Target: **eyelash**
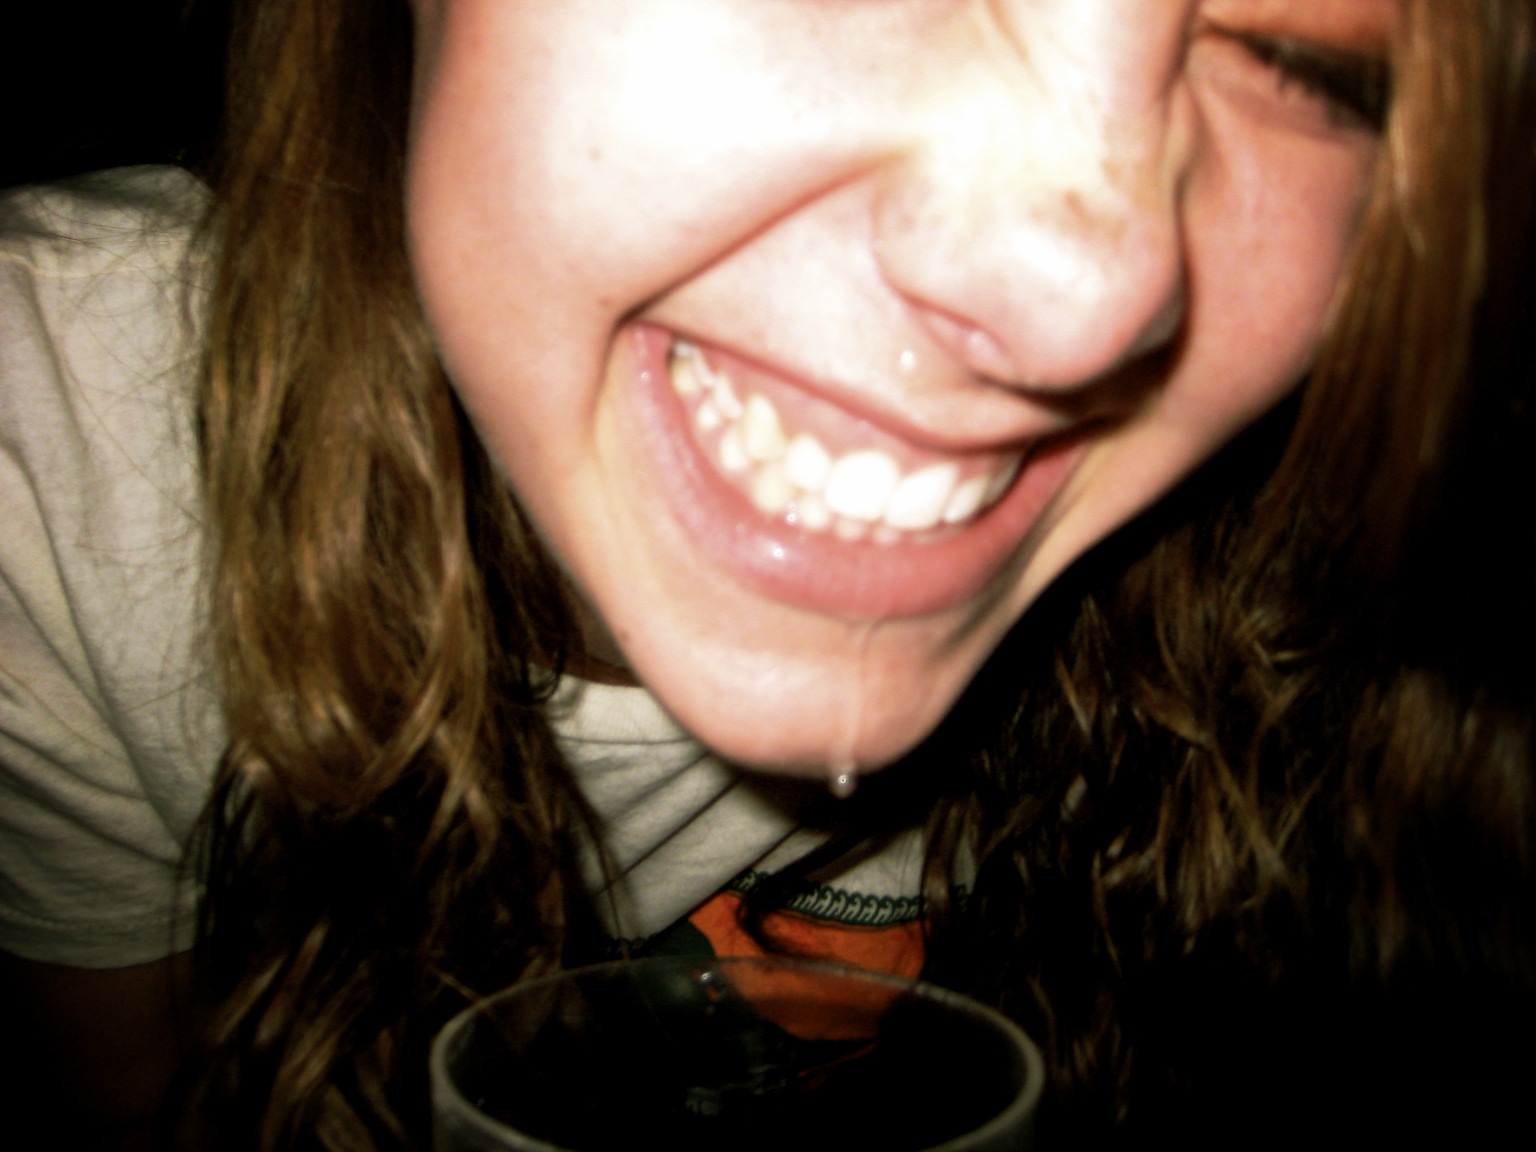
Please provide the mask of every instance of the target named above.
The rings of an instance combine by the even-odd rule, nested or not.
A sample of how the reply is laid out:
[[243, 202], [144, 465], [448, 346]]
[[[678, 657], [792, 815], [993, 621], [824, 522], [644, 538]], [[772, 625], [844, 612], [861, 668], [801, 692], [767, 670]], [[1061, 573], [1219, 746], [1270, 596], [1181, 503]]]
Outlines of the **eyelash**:
[[1284, 39], [1242, 34], [1236, 38], [1256, 60], [1276, 73], [1282, 92], [1293, 87], [1322, 105], [1334, 125], [1381, 133], [1392, 101], [1392, 76], [1389, 62], [1377, 58]]

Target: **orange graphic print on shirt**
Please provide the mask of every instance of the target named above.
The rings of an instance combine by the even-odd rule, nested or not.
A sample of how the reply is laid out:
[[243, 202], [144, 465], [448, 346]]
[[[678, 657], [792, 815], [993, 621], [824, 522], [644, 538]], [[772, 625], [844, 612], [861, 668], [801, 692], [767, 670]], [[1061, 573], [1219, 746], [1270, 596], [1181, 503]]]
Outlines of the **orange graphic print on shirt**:
[[748, 912], [745, 891], [753, 886], [752, 873], [718, 894], [688, 916], [688, 923], [707, 940], [711, 951], [719, 957], [787, 955], [830, 960], [910, 978], [918, 977], [924, 961], [924, 926], [919, 898], [873, 898], [823, 886], [794, 899], [786, 907], [756, 914], [761, 937], [771, 944], [767, 948], [746, 927]]

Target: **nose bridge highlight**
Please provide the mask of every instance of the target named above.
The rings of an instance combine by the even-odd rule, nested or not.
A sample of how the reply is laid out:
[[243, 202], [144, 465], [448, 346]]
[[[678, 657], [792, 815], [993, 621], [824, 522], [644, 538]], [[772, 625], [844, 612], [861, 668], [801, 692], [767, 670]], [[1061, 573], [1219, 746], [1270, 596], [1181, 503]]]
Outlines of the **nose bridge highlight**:
[[938, 340], [966, 361], [974, 371], [1004, 383], [1049, 390], [1087, 383], [1171, 337], [1182, 315], [1184, 290], [1176, 197], [1184, 143], [1162, 73], [1145, 52], [1137, 59], [1096, 37], [1076, 49], [1039, 35], [997, 37], [973, 46], [961, 62], [951, 62], [927, 94], [913, 142], [886, 173], [875, 208], [876, 256], [888, 281], [908, 301]]

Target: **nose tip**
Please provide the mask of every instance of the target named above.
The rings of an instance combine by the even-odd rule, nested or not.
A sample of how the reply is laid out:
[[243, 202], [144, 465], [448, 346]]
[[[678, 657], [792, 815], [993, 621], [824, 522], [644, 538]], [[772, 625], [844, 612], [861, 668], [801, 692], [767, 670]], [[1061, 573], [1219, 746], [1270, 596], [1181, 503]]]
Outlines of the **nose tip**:
[[1182, 323], [1187, 298], [1180, 246], [1171, 212], [1154, 214], [1162, 219], [1067, 222], [1037, 219], [969, 237], [920, 254], [903, 253], [902, 246], [881, 245], [880, 257], [894, 286], [935, 341], [975, 373], [1001, 383], [1047, 392], [1088, 384], [1170, 341]]
[[1144, 66], [1138, 80], [1108, 79], [1087, 94], [1062, 90], [973, 87], [928, 122], [906, 152], [886, 170], [874, 203], [874, 254], [883, 275], [939, 343], [981, 376], [1031, 389], [1059, 390], [1090, 382], [1170, 340], [1182, 324], [1188, 294], [1179, 213], [1180, 191], [1196, 135], [1192, 108], [1160, 90], [1162, 72]]
[[1034, 179], [1032, 187], [991, 205], [973, 192], [962, 198], [963, 209], [934, 202], [917, 207], [894, 195], [876, 208], [876, 257], [888, 282], [903, 298], [936, 342], [980, 376], [1031, 390], [1056, 391], [1086, 384], [1169, 341], [1181, 326], [1186, 304], [1186, 281], [1176, 211], [1170, 194], [1132, 196], [1099, 188], [1091, 197], [1079, 189]]

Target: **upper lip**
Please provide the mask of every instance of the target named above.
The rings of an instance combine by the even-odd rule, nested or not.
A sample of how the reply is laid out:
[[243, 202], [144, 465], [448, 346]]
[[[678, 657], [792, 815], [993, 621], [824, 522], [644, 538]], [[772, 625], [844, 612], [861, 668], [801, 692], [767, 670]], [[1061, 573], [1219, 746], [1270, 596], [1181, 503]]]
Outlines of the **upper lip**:
[[722, 351], [851, 416], [926, 451], [958, 455], [1025, 451], [1041, 440], [1077, 429], [1089, 417], [1058, 397], [1031, 396], [958, 370], [942, 379], [933, 376], [853, 382], [820, 378], [812, 370], [715, 338], [703, 331], [658, 324], [675, 338], [691, 342], [708, 354]]
[[[955, 532], [940, 532], [933, 540], [847, 544], [833, 535], [802, 531], [781, 519], [752, 514], [740, 490], [722, 479], [689, 426], [698, 395], [681, 402], [667, 360], [668, 341], [692, 337], [704, 352], [722, 347], [698, 335], [704, 328], [681, 329], [637, 318], [629, 328], [633, 386], [614, 390], [614, 409], [634, 430], [619, 437], [619, 458], [653, 480], [626, 499], [676, 530], [679, 547], [770, 598], [805, 610], [856, 620], [920, 617], [990, 601], [1014, 586], [1007, 576], [1027, 560], [1032, 534], [1053, 515], [1051, 509], [1088, 447], [1082, 429], [1049, 436], [1050, 444], [1028, 436], [938, 440], [956, 446], [951, 458], [965, 454], [1026, 457], [1016, 480], [988, 510]], [[817, 409], [826, 408], [828, 434], [855, 409], [819, 388], [795, 416], [817, 421]], [[848, 429], [849, 441], [899, 438], [871, 424]], [[930, 444], [936, 440], [900, 421], [882, 422]], [[785, 388], [806, 387], [805, 378], [789, 376]], [[962, 468], [993, 463], [956, 459]], [[904, 456], [899, 443], [886, 450]], [[670, 539], [658, 526], [658, 538]]]

